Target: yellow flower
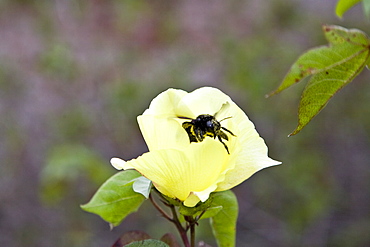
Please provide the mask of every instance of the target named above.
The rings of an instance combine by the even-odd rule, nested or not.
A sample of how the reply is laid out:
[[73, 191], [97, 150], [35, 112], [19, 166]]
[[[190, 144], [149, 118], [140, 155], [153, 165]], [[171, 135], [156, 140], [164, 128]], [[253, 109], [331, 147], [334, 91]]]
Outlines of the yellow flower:
[[[210, 87], [202, 87], [190, 93], [176, 89], [169, 89], [155, 97], [149, 107], [143, 114], [138, 117], [138, 121], [141, 131], [150, 151], [137, 158], [127, 161], [117, 158], [112, 158], [111, 163], [117, 169], [134, 169], [153, 182], [154, 186], [163, 194], [169, 197], [178, 199], [183, 202], [185, 206], [193, 207], [200, 201], [204, 202], [208, 199], [211, 192], [227, 190], [239, 184], [261, 169], [282, 163], [271, 159], [267, 155], [267, 147], [255, 129], [253, 124], [246, 115], [230, 98], [218, 89]], [[182, 122], [188, 122], [203, 114], [208, 114], [214, 116], [221, 126], [232, 132], [235, 136], [224, 129], [220, 129], [228, 136], [228, 140], [221, 139], [228, 148], [229, 153], [219, 139], [206, 136], [203, 141], [191, 142], [188, 132], [182, 126]]]

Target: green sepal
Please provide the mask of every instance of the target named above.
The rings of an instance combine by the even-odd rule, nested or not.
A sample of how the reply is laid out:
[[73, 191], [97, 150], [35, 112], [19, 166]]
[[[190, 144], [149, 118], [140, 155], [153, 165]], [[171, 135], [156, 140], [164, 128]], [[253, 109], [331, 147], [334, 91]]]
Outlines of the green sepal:
[[108, 179], [98, 190], [87, 204], [81, 206], [82, 209], [88, 212], [93, 213], [98, 215], [113, 226], [119, 225], [125, 217], [131, 213], [136, 212], [144, 200], [144, 196], [134, 191], [132, 187], [133, 184], [136, 179], [141, 176], [136, 170], [128, 170], [126, 171], [122, 171], [117, 173]]
[[191, 216], [196, 217], [200, 216], [198, 220], [200, 219], [204, 219], [212, 217], [218, 213], [222, 208], [222, 206], [220, 205], [215, 205], [213, 201], [213, 196], [214, 198], [215, 193], [212, 193], [207, 201], [203, 203], [199, 203], [194, 207], [187, 207], [182, 204], [181, 204], [179, 208], [180, 218], [179, 216], [180, 222], [184, 222], [185, 220], [183, 216]]
[[217, 243], [219, 247], [231, 247], [235, 246], [236, 230], [236, 226], [238, 214], [238, 204], [237, 199], [234, 193], [230, 190], [227, 191], [214, 193], [212, 203], [213, 207], [220, 206], [223, 208], [219, 212], [210, 218], [210, 221], [214, 236], [215, 236]]
[[211, 205], [213, 200], [212, 195], [211, 195], [209, 199], [204, 202], [201, 202], [196, 205], [197, 206], [191, 207], [187, 207], [182, 204], [180, 204], [179, 208], [179, 212], [181, 215], [188, 216], [194, 216], [198, 215], [202, 212], [207, 210]]
[[182, 202], [177, 199], [171, 198], [163, 194], [162, 194], [159, 192], [160, 195], [166, 202], [167, 203], [174, 206], [181, 206], [182, 204]]

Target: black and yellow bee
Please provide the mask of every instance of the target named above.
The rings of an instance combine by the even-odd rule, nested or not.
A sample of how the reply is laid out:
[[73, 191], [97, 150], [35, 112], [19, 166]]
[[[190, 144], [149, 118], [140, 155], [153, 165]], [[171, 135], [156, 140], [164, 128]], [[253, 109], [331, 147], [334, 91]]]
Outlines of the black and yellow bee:
[[228, 154], [230, 154], [229, 150], [227, 146], [223, 141], [223, 139], [227, 141], [230, 140], [224, 130], [233, 136], [235, 136], [231, 131], [226, 128], [221, 126], [220, 122], [227, 119], [231, 118], [230, 116], [219, 121], [218, 122], [214, 116], [207, 114], [203, 114], [194, 119], [183, 117], [179, 117], [185, 119], [191, 119], [191, 121], [185, 122], [182, 125], [188, 134], [190, 142], [202, 142], [207, 136], [215, 138], [217, 137], [219, 141], [223, 144]]

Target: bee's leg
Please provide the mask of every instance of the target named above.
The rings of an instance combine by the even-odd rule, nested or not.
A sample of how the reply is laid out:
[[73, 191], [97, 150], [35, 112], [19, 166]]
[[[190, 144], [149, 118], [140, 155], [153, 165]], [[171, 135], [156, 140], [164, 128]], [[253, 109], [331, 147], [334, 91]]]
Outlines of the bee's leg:
[[194, 127], [193, 128], [193, 129], [195, 136], [197, 140], [197, 142], [202, 142], [204, 138], [203, 136], [203, 132], [200, 130]]
[[219, 141], [223, 144], [228, 154], [230, 154], [230, 153], [227, 146], [222, 140], [222, 139], [220, 135], [218, 135], [218, 137]]
[[221, 127], [221, 128], [229, 133], [233, 136], [237, 136], [235, 135], [231, 132], [231, 131], [224, 127]]
[[229, 140], [228, 136], [222, 131], [220, 130], [218, 134], [218, 137], [220, 137], [227, 141]]

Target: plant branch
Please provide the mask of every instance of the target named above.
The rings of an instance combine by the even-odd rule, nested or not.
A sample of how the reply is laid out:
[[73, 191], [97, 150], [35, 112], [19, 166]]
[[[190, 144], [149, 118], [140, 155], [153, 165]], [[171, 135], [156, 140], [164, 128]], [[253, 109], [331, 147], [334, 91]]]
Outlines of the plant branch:
[[151, 194], [149, 194], [149, 198], [155, 208], [161, 213], [163, 217], [172, 222], [173, 222], [173, 219], [158, 205], [154, 200]]
[[174, 224], [179, 232], [180, 235], [185, 247], [192, 247], [195, 245], [190, 245], [187, 235], [187, 229], [183, 227], [178, 218], [175, 206], [166, 202], [166, 200], [159, 194], [163, 199], [164, 200], [161, 200], [164, 204], [170, 208], [172, 213], [172, 217], [171, 217], [156, 203], [151, 194], [150, 193], [149, 198], [150, 200], [154, 206], [162, 215], [165, 218]]

